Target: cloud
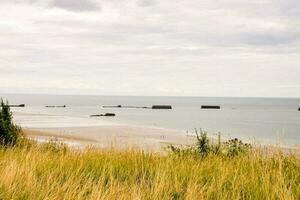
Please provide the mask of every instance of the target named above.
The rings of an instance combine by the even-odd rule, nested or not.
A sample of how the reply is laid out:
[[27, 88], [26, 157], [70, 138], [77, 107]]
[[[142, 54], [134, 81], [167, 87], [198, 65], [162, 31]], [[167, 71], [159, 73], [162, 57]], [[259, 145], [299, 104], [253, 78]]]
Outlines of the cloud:
[[99, 4], [96, 3], [92, 1], [88, 0], [53, 0], [50, 4], [51, 6], [68, 10], [76, 12], [80, 12], [91, 11], [99, 10], [100, 8]]
[[299, 34], [295, 34], [287, 33], [283, 34], [277, 33], [263, 33], [261, 34], [252, 34], [244, 35], [242, 39], [246, 44], [257, 45], [270, 46], [283, 45], [281, 44], [286, 45], [290, 44], [299, 43], [300, 39], [300, 38]]
[[[258, 0], [250, 1], [236, 0], [218, 1], [202, 0], [178, 1], [166, 0], [162, 1], [150, 0], [40, 0], [2, 0], [0, 6], [0, 92], [26, 91], [31, 92], [107, 94], [144, 95], [184, 95], [233, 96], [300, 96], [299, 85], [300, 40], [299, 42], [300, 29], [298, 12], [299, 4], [297, 0]], [[284, 88], [280, 85], [290, 86]]]
[[156, 0], [138, 0], [137, 3], [139, 6], [143, 7], [147, 7], [152, 6], [158, 3], [157, 2]]
[[287, 16], [294, 17], [299, 17], [300, 15], [300, 5], [298, 0], [279, 0], [278, 3], [278, 7], [282, 14]]

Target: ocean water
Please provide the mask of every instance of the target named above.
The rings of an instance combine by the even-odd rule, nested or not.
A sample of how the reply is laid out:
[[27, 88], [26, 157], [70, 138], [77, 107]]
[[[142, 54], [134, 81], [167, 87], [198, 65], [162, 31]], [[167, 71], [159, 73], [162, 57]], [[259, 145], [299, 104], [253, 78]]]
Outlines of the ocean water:
[[[82, 120], [93, 120], [89, 116], [93, 114], [103, 114], [109, 112], [116, 113], [116, 117], [104, 118], [114, 123], [118, 123], [156, 127], [179, 130], [186, 132], [191, 132], [196, 128], [200, 128], [208, 132], [210, 136], [215, 136], [220, 132], [223, 138], [239, 138], [245, 141], [254, 141], [264, 143], [280, 144], [290, 146], [300, 146], [300, 111], [297, 110], [300, 106], [300, 99], [278, 98], [227, 98], [205, 97], [152, 97], [130, 96], [105, 96], [37, 95], [24, 95], [2, 94], [1, 97], [9, 100], [9, 104], [26, 104], [26, 108], [13, 108], [13, 111], [34, 114], [58, 115], [62, 117], [73, 117], [82, 118]], [[135, 106], [151, 106], [157, 104], [163, 104], [172, 105], [173, 110], [160, 110], [127, 108], [103, 108], [102, 106], [112, 105]], [[201, 105], [221, 105], [221, 110], [205, 110], [201, 109]], [[66, 108], [46, 108], [45, 105], [66, 105]]]

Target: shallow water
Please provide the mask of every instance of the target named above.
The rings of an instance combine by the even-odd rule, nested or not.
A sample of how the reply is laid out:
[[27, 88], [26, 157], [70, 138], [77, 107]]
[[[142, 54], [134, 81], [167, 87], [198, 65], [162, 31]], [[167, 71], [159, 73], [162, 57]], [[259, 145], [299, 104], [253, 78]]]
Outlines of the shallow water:
[[[58, 115], [66, 119], [68, 127], [73, 122], [71, 117], [75, 117], [74, 126], [81, 118], [84, 122], [94, 124], [96, 119], [91, 119], [89, 115], [111, 112], [116, 113], [116, 117], [105, 118], [107, 121], [127, 124], [152, 126], [191, 132], [196, 128], [201, 128], [207, 131], [213, 136], [220, 132], [223, 138], [230, 138], [237, 137], [247, 141], [255, 139], [256, 141], [266, 143], [278, 143], [292, 146], [300, 144], [300, 111], [297, 110], [300, 105], [300, 99], [276, 98], [235, 98], [191, 97], [138, 97], [116, 96], [67, 96], [45, 95], [5, 95], [1, 96], [8, 99], [11, 104], [17, 104], [26, 103], [26, 108], [13, 108], [13, 111], [34, 114], [39, 114]], [[127, 108], [102, 108], [102, 106], [107, 105], [144, 106], [151, 106], [155, 104], [163, 104], [172, 105], [173, 110], [160, 110]], [[221, 106], [221, 110], [204, 110], [200, 108], [204, 104]], [[45, 105], [67, 105], [67, 108], [46, 108]], [[35, 126], [39, 127], [39, 122], [35, 121]], [[60, 120], [60, 127], [65, 120]], [[43, 124], [44, 128], [47, 123], [43, 120]], [[52, 122], [52, 128], [56, 123]]]

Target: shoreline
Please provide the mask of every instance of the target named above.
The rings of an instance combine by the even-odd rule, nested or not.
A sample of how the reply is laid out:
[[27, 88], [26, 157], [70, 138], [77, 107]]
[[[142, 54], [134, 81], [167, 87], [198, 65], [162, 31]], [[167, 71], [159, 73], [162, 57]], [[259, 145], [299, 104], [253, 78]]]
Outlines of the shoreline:
[[[177, 146], [181, 146], [196, 145], [196, 137], [188, 137], [188, 143], [178, 142], [180, 141], [156, 140], [152, 140], [148, 138], [136, 138], [128, 136], [115, 135], [110, 137], [103, 138], [102, 140], [89, 139], [85, 137], [80, 137], [75, 135], [71, 135], [61, 134], [58, 129], [54, 129], [50, 131], [45, 129], [44, 130], [28, 129], [22, 129], [25, 136], [39, 143], [44, 143], [52, 141], [65, 144], [73, 149], [80, 150], [87, 148], [92, 148], [108, 150], [111, 149], [126, 150], [131, 149], [135, 149], [147, 152], [158, 153], [165, 153], [165, 148], [170, 144]], [[266, 156], [271, 156], [279, 152], [280, 152], [286, 155], [293, 155], [297, 158], [300, 158], [300, 147], [285, 147], [277, 145], [267, 144], [252, 144], [254, 149]], [[211, 138], [212, 142], [215, 139]]]
[[[65, 116], [34, 113], [30, 113], [14, 112], [14, 121], [23, 128], [25, 135], [32, 139], [42, 142], [52, 140], [66, 143], [70, 146], [78, 146], [81, 148], [90, 146], [100, 148], [116, 147], [121, 149], [135, 147], [149, 151], [161, 151], [169, 144], [183, 146], [195, 144], [197, 140], [194, 134], [181, 131], [150, 126], [142, 126], [118, 123], [103, 119], [94, 119], [75, 117], [67, 117]], [[250, 143], [260, 148], [279, 147], [285, 151], [294, 150], [298, 150], [300, 146], [288, 146], [281, 144], [277, 144], [262, 143], [254, 140]], [[213, 136], [207, 135], [214, 141], [217, 139]]]
[[30, 138], [38, 141], [42, 140], [49, 141], [53, 140], [55, 141], [80, 144], [81, 147], [85, 147], [90, 146], [98, 148], [103, 148], [116, 147], [119, 149], [123, 149], [135, 147], [143, 150], [150, 151], [158, 152], [160, 151], [169, 144], [178, 145], [193, 145], [196, 141], [196, 137], [189, 137], [180, 133], [162, 129], [135, 126], [131, 126], [117, 125], [119, 126], [77, 127], [49, 128], [36, 128], [32, 129], [24, 128], [23, 130], [25, 135]]
[[77, 143], [84, 147], [87, 146], [93, 146], [103, 148], [114, 146], [119, 148], [136, 147], [144, 150], [159, 151], [168, 144], [181, 145], [189, 145], [195, 143], [195, 138], [189, 136], [182, 131], [174, 130], [163, 128], [148, 126], [144, 126], [134, 125], [112, 122], [108, 120], [104, 119], [69, 117], [57, 115], [49, 115], [34, 113], [30, 113], [14, 112], [14, 121], [22, 127], [26, 136], [39, 141], [46, 140], [56, 140], [66, 142]]

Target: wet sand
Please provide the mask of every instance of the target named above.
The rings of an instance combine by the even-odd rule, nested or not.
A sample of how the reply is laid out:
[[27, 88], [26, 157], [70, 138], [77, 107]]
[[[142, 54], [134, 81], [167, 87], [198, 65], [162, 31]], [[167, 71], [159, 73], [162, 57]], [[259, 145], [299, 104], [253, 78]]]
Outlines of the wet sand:
[[[83, 118], [48, 115], [21, 113], [14, 113], [14, 121], [21, 126], [26, 136], [40, 142], [45, 142], [52, 140], [63, 142], [72, 147], [79, 148], [83, 148], [91, 146], [98, 148], [109, 148], [113, 147], [118, 149], [135, 148], [141, 149], [148, 151], [160, 152], [170, 144], [177, 145], [192, 145], [196, 143], [195, 135], [174, 130], [152, 127], [130, 125], [113, 123], [105, 119]], [[260, 149], [269, 149], [265, 152], [275, 152], [276, 146], [264, 144], [264, 145], [258, 143], [255, 146]], [[280, 148], [289, 153], [290, 150], [296, 150], [298, 155], [300, 154], [298, 146], [294, 148]]]
[[45, 138], [79, 143], [85, 146], [92, 146], [104, 148], [112, 147], [123, 148], [133, 147], [140, 148], [145, 150], [156, 151], [164, 148], [169, 144], [182, 145], [195, 144], [195, 138], [175, 131], [168, 130], [156, 128], [133, 126], [117, 125], [112, 126], [108, 126], [86, 127], [71, 127], [28, 129], [24, 129], [25, 134], [31, 138]]
[[56, 116], [54, 115], [44, 115], [21, 113], [14, 113], [16, 123], [20, 124], [23, 128], [25, 135], [38, 141], [57, 140], [76, 146], [82, 146], [80, 147], [91, 146], [105, 148], [114, 147], [122, 149], [131, 147], [138, 148], [149, 151], [159, 151], [170, 144], [179, 145], [189, 145], [195, 143], [195, 137], [179, 131], [153, 127], [140, 126], [112, 123], [106, 120], [98, 119], [81, 118]]

